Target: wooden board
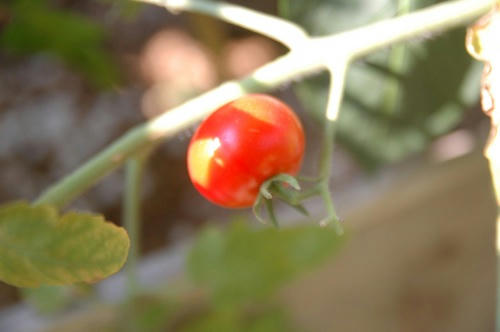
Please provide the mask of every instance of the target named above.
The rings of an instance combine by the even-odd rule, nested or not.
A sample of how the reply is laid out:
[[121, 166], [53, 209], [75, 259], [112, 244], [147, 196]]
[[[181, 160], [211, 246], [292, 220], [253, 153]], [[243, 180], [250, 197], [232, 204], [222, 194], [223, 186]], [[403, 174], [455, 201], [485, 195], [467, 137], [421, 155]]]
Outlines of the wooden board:
[[409, 177], [367, 206], [360, 209], [347, 218], [346, 222], [353, 231], [350, 240], [337, 257], [320, 269], [291, 284], [282, 292], [281, 297], [290, 309], [296, 324], [309, 331], [416, 332], [432, 331], [441, 332], [482, 332], [494, 330], [496, 263], [494, 243], [495, 206], [487, 163], [479, 152], [438, 166], [430, 166]]

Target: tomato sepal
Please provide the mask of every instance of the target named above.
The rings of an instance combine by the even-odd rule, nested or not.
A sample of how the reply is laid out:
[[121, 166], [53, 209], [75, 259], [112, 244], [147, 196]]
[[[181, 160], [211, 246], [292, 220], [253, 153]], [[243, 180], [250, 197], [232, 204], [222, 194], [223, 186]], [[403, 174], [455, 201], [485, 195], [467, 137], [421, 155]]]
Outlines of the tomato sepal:
[[274, 208], [272, 200], [275, 197], [292, 207], [305, 216], [309, 216], [308, 210], [302, 205], [298, 192], [302, 189], [298, 181], [294, 176], [285, 173], [281, 173], [262, 183], [259, 190], [259, 194], [256, 199], [253, 205], [253, 212], [256, 218], [262, 223], [267, 224], [269, 221], [260, 214], [262, 204], [264, 204], [271, 223], [276, 227], [280, 227], [278, 221], [274, 212]]

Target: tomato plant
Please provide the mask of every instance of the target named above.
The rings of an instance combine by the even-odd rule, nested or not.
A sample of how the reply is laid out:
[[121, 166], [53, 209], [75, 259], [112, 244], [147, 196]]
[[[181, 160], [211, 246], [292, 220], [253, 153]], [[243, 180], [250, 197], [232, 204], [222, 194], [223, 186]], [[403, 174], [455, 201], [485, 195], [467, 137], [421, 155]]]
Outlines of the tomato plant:
[[299, 120], [292, 110], [285, 104], [272, 96], [260, 94], [250, 94], [228, 103], [218, 109], [203, 121], [192, 138], [188, 149], [187, 162], [190, 179], [199, 192], [210, 201], [223, 207], [236, 208], [248, 207], [253, 204], [258, 194], [260, 185], [269, 178], [280, 173], [296, 174], [300, 167], [304, 152], [305, 141], [302, 126]]

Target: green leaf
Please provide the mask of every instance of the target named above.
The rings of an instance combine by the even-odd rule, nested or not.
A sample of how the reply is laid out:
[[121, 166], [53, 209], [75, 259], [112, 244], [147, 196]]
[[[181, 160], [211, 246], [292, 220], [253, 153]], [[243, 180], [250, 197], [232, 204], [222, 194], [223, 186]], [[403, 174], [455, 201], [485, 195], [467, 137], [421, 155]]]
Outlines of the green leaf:
[[39, 312], [43, 314], [53, 314], [68, 306], [71, 302], [73, 297], [70, 287], [52, 286], [43, 285], [37, 288], [27, 288], [22, 291], [24, 301], [25, 301], [33, 307]]
[[36, 287], [42, 285], [61, 285], [79, 282], [96, 282], [118, 271], [123, 265], [127, 257], [129, 246], [129, 239], [124, 229], [104, 220], [102, 216], [71, 212], [59, 217], [55, 208], [48, 206], [32, 206], [23, 202], [5, 204], [0, 207], [0, 280], [12, 285], [20, 287]]
[[88, 300], [95, 295], [93, 285], [82, 283], [64, 286], [55, 286], [43, 285], [37, 288], [22, 288], [20, 292], [24, 301], [39, 313], [46, 315], [52, 314], [53, 315], [62, 312], [70, 306]]
[[0, 46], [12, 54], [20, 55], [46, 52], [57, 56], [74, 68], [80, 71], [94, 84], [99, 87], [106, 88], [118, 82], [118, 74], [116, 63], [104, 49], [102, 45], [104, 37], [104, 30], [96, 23], [83, 16], [67, 11], [50, 8], [45, 1], [19, 0], [7, 7], [11, 18], [0, 34]]
[[176, 312], [180, 309], [178, 304], [170, 298], [144, 293], [130, 299], [122, 306], [118, 316], [117, 328], [116, 331], [134, 331], [149, 332], [170, 331], [167, 327], [172, 320]]
[[263, 298], [270, 295], [287, 281], [293, 279], [297, 274], [312, 268], [322, 262], [338, 248], [342, 238], [338, 236], [332, 228], [321, 228], [317, 226], [303, 226], [281, 229], [272, 228], [256, 229], [251, 229], [244, 224], [236, 223], [225, 232], [210, 228], [201, 233], [194, 246], [188, 258], [188, 270], [192, 278], [201, 285], [207, 286], [218, 304], [234, 304]]
[[281, 15], [300, 24], [312, 35], [324, 35], [348, 29], [388, 15], [394, 10], [394, 5], [395, 1], [391, 0], [310, 0], [306, 1], [280, 0], [279, 9]]
[[247, 309], [246, 314], [244, 308], [237, 306], [225, 307], [222, 309], [212, 310], [197, 318], [189, 321], [185, 327], [179, 329], [179, 332], [203, 332], [207, 331], [228, 332], [290, 332], [295, 330], [291, 325], [288, 317], [279, 308], [273, 307], [263, 309], [261, 304], [249, 314]]

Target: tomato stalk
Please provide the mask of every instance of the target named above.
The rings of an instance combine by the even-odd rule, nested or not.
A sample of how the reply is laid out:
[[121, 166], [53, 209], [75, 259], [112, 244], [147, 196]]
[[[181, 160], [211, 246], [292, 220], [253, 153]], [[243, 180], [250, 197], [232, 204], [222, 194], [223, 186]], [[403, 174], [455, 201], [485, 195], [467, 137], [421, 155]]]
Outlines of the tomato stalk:
[[130, 299], [134, 297], [138, 290], [137, 263], [140, 253], [140, 223], [142, 182], [145, 165], [152, 149], [148, 149], [127, 161], [125, 169], [125, 189], [123, 199], [123, 219], [124, 227], [127, 231], [130, 239], [130, 247], [126, 265], [127, 287], [127, 295]]
[[329, 185], [329, 180], [331, 177], [331, 173], [333, 158], [333, 153], [336, 129], [341, 104], [343, 97], [345, 82], [345, 78], [349, 62], [349, 58], [340, 56], [334, 59], [329, 66], [330, 82], [328, 100], [325, 115], [326, 120], [324, 125], [323, 144], [320, 159], [319, 171], [321, 179], [321, 196], [324, 202], [327, 215], [319, 224], [323, 226], [332, 224], [338, 234], [342, 234], [343, 230], [335, 209]]
[[326, 120], [324, 125], [323, 142], [319, 166], [319, 179], [317, 183], [308, 190], [305, 194], [295, 193], [282, 187], [281, 183], [287, 183], [295, 190], [301, 190], [296, 178], [282, 174], [274, 177], [267, 181], [261, 186], [260, 193], [254, 205], [254, 213], [259, 220], [265, 222], [264, 218], [260, 216], [259, 211], [260, 205], [264, 202], [271, 220], [274, 225], [278, 225], [273, 209], [271, 199], [275, 196], [302, 212], [308, 213], [300, 203], [305, 199], [319, 193], [323, 200], [327, 216], [320, 221], [321, 226], [332, 225], [339, 235], [343, 234], [343, 230], [334, 205], [329, 185], [333, 160], [333, 153], [337, 121], [339, 116], [340, 108], [343, 97], [345, 77], [350, 59], [346, 56], [338, 56], [328, 67], [330, 75], [330, 86], [328, 100], [325, 115]]
[[[382, 110], [387, 114], [391, 114], [396, 111], [401, 88], [399, 80], [394, 77], [388, 77], [386, 79]], [[407, 52], [407, 46], [403, 44], [392, 46], [388, 57], [387, 66], [390, 72], [400, 75], [404, 75], [407, 66], [405, 60]], [[411, 10], [412, 5], [410, 0], [398, 0], [397, 15], [401, 15], [408, 14]]]
[[327, 214], [328, 215], [319, 222], [321, 226], [333, 225], [339, 235], [344, 233], [336, 212], [329, 186], [329, 181], [331, 173], [330, 169], [332, 162], [331, 154], [333, 151], [334, 127], [334, 123], [328, 122], [325, 126], [323, 148], [322, 152], [325, 156], [321, 165], [323, 177], [320, 183], [320, 193], [324, 203]]

